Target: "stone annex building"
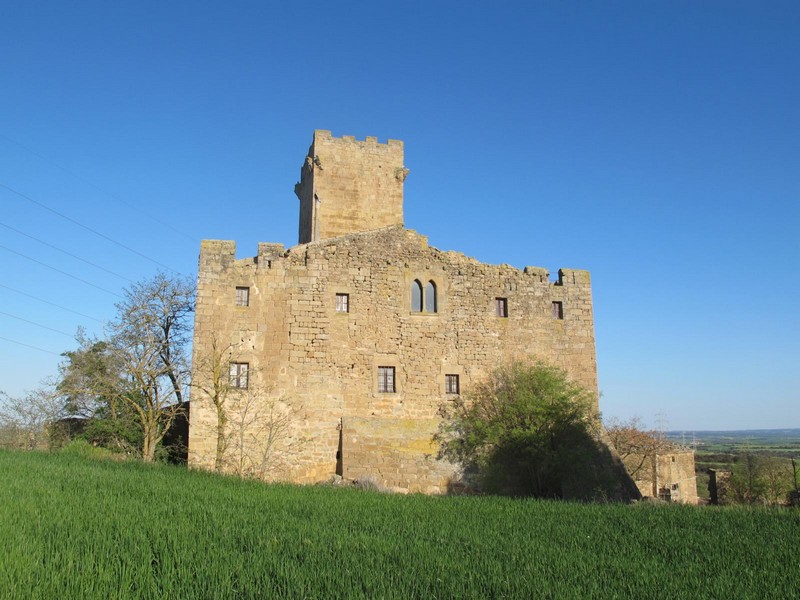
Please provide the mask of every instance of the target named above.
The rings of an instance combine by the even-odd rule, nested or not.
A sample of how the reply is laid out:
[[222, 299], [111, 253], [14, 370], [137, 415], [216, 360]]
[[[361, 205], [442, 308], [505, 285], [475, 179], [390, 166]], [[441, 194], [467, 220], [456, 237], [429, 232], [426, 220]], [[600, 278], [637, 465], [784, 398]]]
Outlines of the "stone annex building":
[[189, 465], [214, 468], [220, 423], [213, 399], [224, 401], [221, 468], [295, 482], [317, 482], [338, 474], [347, 479], [371, 478], [390, 489], [434, 493], [444, 491], [456, 469], [437, 458], [432, 436], [439, 426], [439, 406], [506, 361], [538, 356], [567, 370], [575, 380], [597, 392], [597, 376], [590, 277], [587, 271], [561, 268], [554, 282], [545, 268], [483, 264], [460, 253], [430, 247], [425, 236], [403, 227], [403, 188], [407, 173], [401, 140], [378, 143], [376, 138], [333, 137], [329, 131], [316, 130], [295, 191], [300, 201], [299, 244], [286, 250], [281, 244], [259, 243], [256, 257], [236, 260], [234, 241], [204, 240], [201, 245], [194, 337], [193, 380], [200, 383], [193, 392], [189, 441]]

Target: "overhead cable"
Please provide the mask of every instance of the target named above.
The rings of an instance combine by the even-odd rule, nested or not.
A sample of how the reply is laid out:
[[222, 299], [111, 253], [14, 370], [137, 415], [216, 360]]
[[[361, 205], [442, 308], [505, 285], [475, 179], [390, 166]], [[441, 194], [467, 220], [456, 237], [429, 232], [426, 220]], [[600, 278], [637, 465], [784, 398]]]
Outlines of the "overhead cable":
[[24, 254], [0, 244], [0, 249], [6, 250], [6, 251], [17, 255], [55, 271], [90, 286], [115, 296], [119, 298], [123, 298], [123, 296], [115, 292], [102, 287], [59, 269]]
[[79, 180], [106, 195], [116, 200], [128, 208], [134, 210], [139, 213], [157, 223], [190, 240], [195, 241], [195, 238], [143, 210], [134, 204], [128, 202], [117, 195], [102, 188], [86, 178], [66, 168], [28, 147], [4, 134], [0, 133], [0, 137], [13, 144], [23, 149], [47, 163], [61, 170], [74, 178]]
[[143, 258], [176, 274], [180, 274], [180, 272], [118, 241], [90, 227], [85, 225], [70, 217], [14, 189], [3, 183], [0, 183], [1, 187], [34, 204], [84, 229], [126, 250]]
[[25, 343], [24, 343], [11, 339], [0, 336], [0, 340], [2, 340], [37, 350], [43, 352], [57, 356], [61, 356], [61, 354], [35, 346]]
[[52, 328], [34, 321], [29, 320], [0, 310], [0, 315], [4, 315], [36, 326], [41, 328], [55, 332], [66, 336], [71, 338], [75, 338], [73, 334], [67, 333], [57, 329]]
[[135, 283], [131, 279], [127, 277], [81, 257], [38, 238], [15, 228], [4, 223], [0, 222], [0, 226], [4, 227], [37, 242], [78, 260], [128, 282], [131, 283]]
[[94, 317], [85, 314], [63, 306], [44, 299], [31, 294], [0, 283], [0, 287], [7, 289], [16, 293], [36, 300], [63, 310], [100, 323], [103, 323], [103, 321]]

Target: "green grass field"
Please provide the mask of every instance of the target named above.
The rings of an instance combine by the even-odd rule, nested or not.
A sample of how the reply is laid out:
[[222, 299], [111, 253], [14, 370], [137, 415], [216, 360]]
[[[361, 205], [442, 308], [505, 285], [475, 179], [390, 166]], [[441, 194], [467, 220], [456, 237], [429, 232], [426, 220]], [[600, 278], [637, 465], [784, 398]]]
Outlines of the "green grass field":
[[70, 455], [0, 452], [0, 595], [4, 598], [335, 598], [339, 597], [432, 598], [800, 598], [800, 567], [797, 554], [800, 537], [800, 512], [791, 510], [637, 505], [590, 505], [483, 497], [431, 497], [390, 495], [339, 488], [265, 485], [170, 467], [90, 460]]

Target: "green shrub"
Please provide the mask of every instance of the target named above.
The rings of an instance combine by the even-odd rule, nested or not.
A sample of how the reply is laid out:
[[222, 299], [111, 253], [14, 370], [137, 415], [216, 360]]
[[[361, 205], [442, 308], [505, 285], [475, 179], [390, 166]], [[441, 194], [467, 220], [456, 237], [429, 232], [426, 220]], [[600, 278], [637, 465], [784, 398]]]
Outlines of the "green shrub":
[[494, 494], [548, 498], [605, 496], [613, 498], [614, 481], [605, 481], [600, 447], [595, 438], [593, 428], [597, 423], [597, 416], [593, 414], [594, 398], [592, 393], [571, 381], [563, 370], [538, 362], [530, 364], [518, 362], [497, 370], [462, 396], [454, 400], [446, 411], [444, 423], [438, 438], [441, 443], [440, 456], [461, 465], [466, 476], [475, 480], [483, 491]]
[[58, 450], [58, 453], [63, 455], [98, 460], [98, 459], [105, 460], [114, 459], [118, 460], [123, 457], [120, 455], [100, 446], [94, 446], [84, 439], [78, 438], [67, 443]]

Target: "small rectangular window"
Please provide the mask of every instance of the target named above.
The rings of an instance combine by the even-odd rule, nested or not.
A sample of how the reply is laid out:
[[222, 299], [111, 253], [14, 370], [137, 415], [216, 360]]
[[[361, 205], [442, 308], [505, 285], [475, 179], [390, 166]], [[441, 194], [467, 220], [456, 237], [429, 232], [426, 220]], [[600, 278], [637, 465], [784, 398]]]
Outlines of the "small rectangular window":
[[445, 390], [447, 394], [459, 394], [459, 374], [445, 374]]
[[499, 317], [508, 318], [508, 309], [507, 298], [500, 298], [498, 297], [495, 304], [496, 308], [496, 315]]
[[395, 382], [395, 368], [387, 366], [378, 366], [378, 392], [383, 393], [393, 393], [396, 391]]
[[563, 318], [563, 303], [560, 301], [552, 301], [552, 318], [562, 320]]
[[341, 293], [337, 293], [335, 300], [335, 308], [336, 312], [349, 312], [349, 294]]
[[243, 363], [231, 362], [229, 370], [229, 385], [234, 388], [241, 388], [243, 389], [248, 387], [248, 379], [249, 363]]
[[236, 306], [240, 306], [244, 307], [249, 306], [249, 287], [236, 287]]

